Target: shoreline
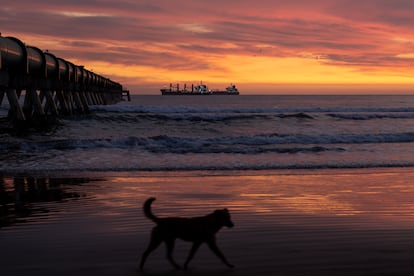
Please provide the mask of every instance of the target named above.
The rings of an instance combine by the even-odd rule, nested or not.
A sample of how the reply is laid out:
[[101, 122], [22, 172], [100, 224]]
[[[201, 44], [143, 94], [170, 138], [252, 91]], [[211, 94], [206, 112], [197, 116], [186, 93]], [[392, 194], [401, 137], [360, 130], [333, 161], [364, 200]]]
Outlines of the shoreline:
[[[7, 216], [9, 224], [0, 228], [0, 242], [7, 252], [0, 260], [3, 275], [89, 275], [219, 275], [223, 274], [244, 275], [410, 275], [414, 273], [414, 225], [412, 206], [414, 173], [410, 168], [388, 169], [339, 170], [269, 171], [264, 174], [260, 171], [209, 172], [152, 172], [60, 173], [38, 178], [25, 175], [4, 177], [3, 188], [7, 195], [14, 190], [20, 190], [19, 203], [14, 196], [8, 197], [13, 201], [3, 205], [3, 215]], [[150, 232], [154, 224], [142, 215], [142, 203], [151, 196], [158, 198], [153, 204], [153, 212], [159, 217], [176, 216], [189, 217], [205, 215], [219, 208], [226, 208], [230, 210], [235, 227], [230, 229], [224, 228], [217, 234], [218, 244], [228, 260], [236, 265], [235, 269], [227, 269], [204, 244], [200, 249], [186, 272], [174, 270], [165, 258], [165, 246], [160, 246], [149, 258], [143, 273], [138, 270], [138, 261], [148, 242]], [[192, 244], [178, 240], [173, 257], [182, 265]]]
[[117, 170], [109, 169], [87, 169], [81, 170], [77, 169], [63, 170], [60, 169], [52, 170], [47, 169], [43, 170], [0, 170], [0, 176], [10, 177], [13, 176], [50, 176], [63, 175], [67, 176], [78, 175], [141, 175], [147, 174], [161, 175], [172, 175], [176, 174], [181, 175], [218, 175], [247, 175], [251, 174], [254, 175], [258, 174], [262, 175], [283, 174], [307, 174], [310, 172], [318, 172], [327, 173], [331, 172], [336, 173], [336, 171], [341, 172], [361, 172], [365, 171], [368, 173], [378, 171], [404, 171], [411, 172], [414, 167], [408, 166], [399, 166], [401, 165], [392, 166], [388, 166], [352, 167], [321, 167], [299, 168], [283, 168], [267, 169], [217, 169], [213, 168], [201, 169], [160, 169], [156, 170], [150, 169], [121, 169]]

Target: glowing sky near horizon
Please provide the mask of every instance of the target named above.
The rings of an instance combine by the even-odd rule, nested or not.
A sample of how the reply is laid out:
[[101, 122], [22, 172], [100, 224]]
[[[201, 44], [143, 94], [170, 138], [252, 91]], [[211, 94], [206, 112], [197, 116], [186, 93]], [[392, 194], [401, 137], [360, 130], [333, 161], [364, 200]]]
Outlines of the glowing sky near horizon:
[[291, 89], [305, 93], [319, 87], [334, 89], [342, 86], [354, 89], [365, 89], [372, 91], [385, 87], [392, 93], [394, 89], [403, 88], [410, 93], [414, 83], [414, 1], [410, 0], [288, 0], [190, 0], [72, 0], [42, 0], [38, 1], [14, 0], [0, 6], [0, 31], [3, 36], [15, 36], [25, 43], [40, 48], [119, 82], [134, 93], [158, 94], [161, 86], [171, 82], [194, 83], [202, 80], [220, 89], [232, 81], [247, 93], [283, 93]]

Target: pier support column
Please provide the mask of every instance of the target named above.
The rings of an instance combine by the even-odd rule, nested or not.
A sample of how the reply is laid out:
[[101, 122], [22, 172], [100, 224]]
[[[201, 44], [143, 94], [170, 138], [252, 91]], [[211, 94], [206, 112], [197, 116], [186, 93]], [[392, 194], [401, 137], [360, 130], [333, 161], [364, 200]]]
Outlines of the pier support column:
[[5, 91], [1, 90], [0, 91], [0, 107], [2, 104], [5, 93]]
[[26, 119], [30, 119], [34, 117], [35, 116], [44, 116], [45, 114], [44, 110], [42, 106], [40, 98], [36, 90], [30, 89], [31, 90], [26, 90], [24, 101], [23, 111], [25, 115]]
[[45, 108], [45, 112], [47, 112], [50, 110], [52, 115], [59, 115], [59, 113], [57, 107], [53, 98], [52, 92], [48, 90], [44, 91], [43, 90], [43, 94], [46, 99]]
[[24, 97], [23, 110], [24, 116], [25, 114], [26, 119], [30, 119], [32, 116], [32, 111], [33, 113], [32, 106], [32, 102], [31, 97], [28, 90], [26, 90]]
[[67, 108], [69, 113], [69, 115], [73, 115], [73, 112], [74, 108], [72, 96], [70, 91], [66, 90], [64, 92], [63, 90], [63, 95], [65, 99]]
[[63, 94], [63, 92], [62, 90], [58, 90], [57, 92], [56, 90], [56, 97], [58, 101], [60, 109], [61, 112], [66, 115], [70, 114], [66, 100]]
[[100, 105], [102, 105], [103, 104], [101, 96], [101, 93], [97, 92], [94, 93], [97, 100], [97, 104]]
[[87, 104], [89, 105], [92, 105], [92, 101], [91, 99], [88, 91], [84, 91], [81, 93], [85, 96], [83, 97], [87, 100]]
[[100, 93], [96, 92], [92, 93], [94, 94], [96, 100], [96, 104], [99, 105], [103, 104], [102, 103], [102, 101]]
[[87, 98], [84, 91], [80, 91], [79, 94], [80, 99], [83, 106], [84, 111], [85, 113], [89, 113], [89, 107]]
[[90, 98], [91, 96], [92, 104], [92, 105], [96, 105], [98, 104], [97, 99], [95, 93], [96, 92], [89, 92]]
[[123, 90], [122, 93], [122, 97], [121, 95], [122, 99], [125, 95], [126, 96], [128, 101], [131, 101], [130, 91], [128, 90]]
[[100, 104], [101, 104], [105, 105], [106, 103], [105, 96], [103, 92], [99, 92], [98, 95], [100, 100]]
[[20, 106], [17, 95], [16, 90], [12, 89], [7, 89], [6, 92], [10, 107], [9, 112], [9, 116], [10, 116], [14, 119], [21, 120], [19, 121], [24, 121], [27, 119], [26, 118], [21, 107]]
[[31, 98], [32, 103], [34, 112], [37, 115], [44, 116], [45, 114], [40, 98], [36, 90], [30, 90], [29, 93], [29, 95]]
[[84, 113], [85, 112], [82, 104], [81, 101], [79, 94], [79, 92], [75, 92], [77, 91], [73, 92], [73, 98], [77, 109], [80, 113]]

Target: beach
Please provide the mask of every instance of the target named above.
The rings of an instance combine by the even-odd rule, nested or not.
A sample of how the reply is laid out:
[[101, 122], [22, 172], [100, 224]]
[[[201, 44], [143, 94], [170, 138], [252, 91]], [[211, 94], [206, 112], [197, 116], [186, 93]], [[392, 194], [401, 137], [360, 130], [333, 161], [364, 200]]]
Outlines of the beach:
[[[414, 275], [414, 222], [413, 218], [414, 172], [408, 168], [366, 168], [351, 169], [248, 171], [120, 172], [73, 172], [3, 175], [1, 184], [2, 214], [0, 241], [3, 250], [0, 260], [3, 275], [228, 275]], [[190, 217], [207, 215], [216, 209], [226, 208], [230, 210], [235, 227], [222, 229], [217, 235], [218, 246], [235, 268], [227, 268], [204, 244], [197, 252], [187, 271], [174, 270], [165, 257], [165, 246], [161, 246], [150, 255], [142, 273], [138, 268], [139, 260], [148, 243], [151, 230], [154, 224], [143, 215], [142, 204], [147, 198], [153, 196], [157, 198], [152, 207], [155, 214], [160, 217], [175, 216]], [[173, 258], [182, 265], [192, 244], [177, 240]]]

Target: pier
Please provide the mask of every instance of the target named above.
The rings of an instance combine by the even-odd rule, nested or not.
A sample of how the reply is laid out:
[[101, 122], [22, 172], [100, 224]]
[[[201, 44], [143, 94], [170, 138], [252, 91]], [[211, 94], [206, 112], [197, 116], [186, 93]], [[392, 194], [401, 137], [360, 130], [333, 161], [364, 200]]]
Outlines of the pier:
[[18, 39], [13, 37], [4, 37], [0, 35], [0, 107], [8, 100], [8, 118], [15, 124], [25, 123], [43, 119], [50, 116], [54, 117], [65, 115], [88, 113], [91, 105], [105, 105], [114, 104], [122, 100], [124, 95], [129, 98], [129, 91], [123, 90], [122, 85], [86, 69], [82, 66], [74, 64], [47, 51], [43, 51], [33, 46], [28, 46]]

